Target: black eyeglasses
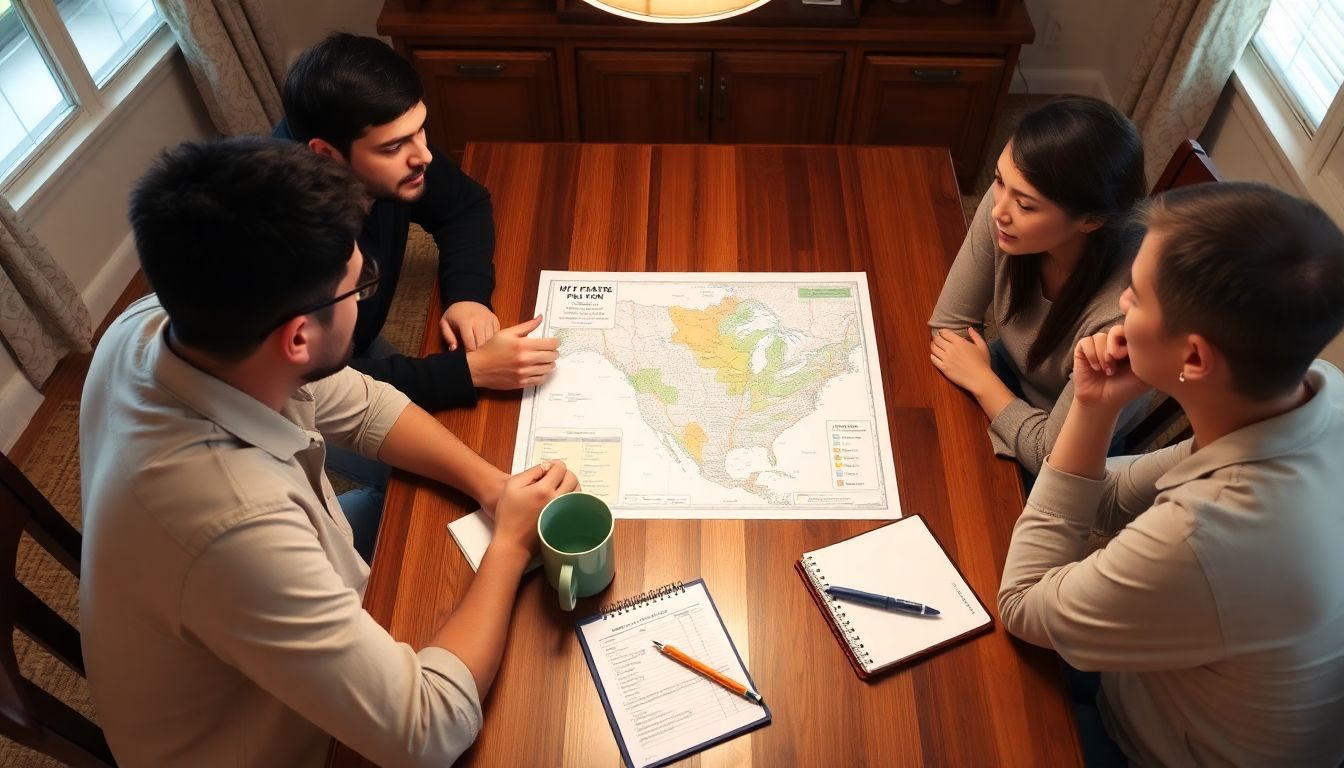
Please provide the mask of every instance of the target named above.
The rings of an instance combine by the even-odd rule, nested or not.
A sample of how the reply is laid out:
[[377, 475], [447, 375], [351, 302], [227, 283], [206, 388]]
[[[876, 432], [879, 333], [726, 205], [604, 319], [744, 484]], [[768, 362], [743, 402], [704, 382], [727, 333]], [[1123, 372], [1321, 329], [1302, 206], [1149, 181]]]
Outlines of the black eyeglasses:
[[377, 262], [372, 259], [366, 258], [363, 265], [359, 284], [353, 289], [321, 302], [300, 309], [289, 314], [274, 327], [278, 327], [295, 317], [306, 315], [336, 304], [352, 296], [357, 296], [356, 300], [360, 302], [367, 300], [376, 294], [378, 285], [381, 278], [380, 269]]

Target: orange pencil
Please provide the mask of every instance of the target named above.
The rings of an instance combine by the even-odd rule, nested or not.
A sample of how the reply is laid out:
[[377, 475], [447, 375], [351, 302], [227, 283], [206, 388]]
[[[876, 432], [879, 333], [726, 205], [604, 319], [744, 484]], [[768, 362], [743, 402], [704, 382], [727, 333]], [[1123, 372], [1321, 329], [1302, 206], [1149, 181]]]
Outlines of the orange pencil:
[[653, 641], [654, 646], [662, 653], [692, 670], [717, 683], [737, 695], [757, 704], [763, 704], [763, 699], [759, 694], [691, 657], [674, 647], [657, 641]]

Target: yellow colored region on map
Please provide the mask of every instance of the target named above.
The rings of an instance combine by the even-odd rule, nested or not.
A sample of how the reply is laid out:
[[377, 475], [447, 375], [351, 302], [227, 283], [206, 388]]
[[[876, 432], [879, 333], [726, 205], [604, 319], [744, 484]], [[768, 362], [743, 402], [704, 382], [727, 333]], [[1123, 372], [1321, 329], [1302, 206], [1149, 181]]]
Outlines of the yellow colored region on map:
[[692, 421], [683, 429], [683, 442], [686, 449], [697, 462], [703, 462], [703, 449], [708, 440], [708, 436], [698, 423]]
[[700, 365], [715, 372], [716, 379], [725, 385], [729, 394], [740, 394], [748, 382], [750, 367], [750, 348], [742, 348], [720, 332], [720, 324], [738, 310], [739, 300], [729, 296], [717, 305], [703, 310], [691, 310], [674, 306], [668, 308], [669, 316], [676, 330], [671, 337], [672, 342], [682, 344], [692, 351]]

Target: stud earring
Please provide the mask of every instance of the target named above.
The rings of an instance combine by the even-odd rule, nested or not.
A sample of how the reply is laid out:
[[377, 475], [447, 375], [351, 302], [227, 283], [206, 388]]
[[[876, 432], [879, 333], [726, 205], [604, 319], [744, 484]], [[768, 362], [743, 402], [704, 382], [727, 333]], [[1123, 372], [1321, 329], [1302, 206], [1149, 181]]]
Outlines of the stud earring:
[[1183, 371], [1178, 375], [1178, 380], [1181, 384], [1186, 382], [1186, 378]]

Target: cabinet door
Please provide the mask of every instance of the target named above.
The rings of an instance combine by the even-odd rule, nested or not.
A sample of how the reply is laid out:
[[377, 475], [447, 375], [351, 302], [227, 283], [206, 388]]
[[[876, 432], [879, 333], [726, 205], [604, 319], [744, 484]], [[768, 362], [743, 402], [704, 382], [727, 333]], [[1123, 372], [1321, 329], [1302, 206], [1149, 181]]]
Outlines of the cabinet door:
[[711, 54], [700, 52], [604, 51], [583, 50], [577, 53], [578, 96], [582, 140], [590, 142], [619, 141], [642, 142], [702, 142], [708, 140]]
[[834, 139], [844, 55], [838, 53], [722, 52], [714, 54], [714, 101], [711, 137], [716, 142], [747, 143], [832, 143]]
[[1004, 69], [1004, 61], [999, 59], [926, 56], [916, 57], [871, 55], [865, 58], [861, 74], [852, 142], [858, 144], [892, 144], [945, 146], [950, 148], [959, 179], [965, 183], [974, 177], [981, 159]]
[[554, 58], [551, 51], [475, 51], [419, 49], [413, 52], [413, 63], [424, 81], [428, 114], [427, 131], [431, 142], [459, 160], [467, 142], [477, 140], [520, 141], [546, 141], [562, 139]]

